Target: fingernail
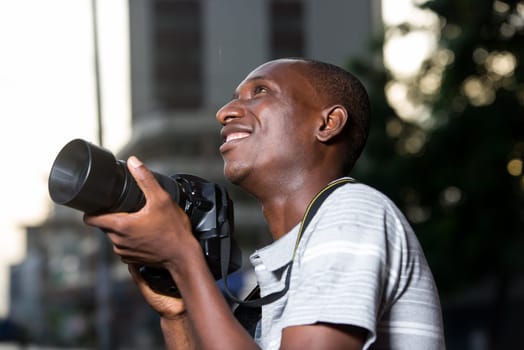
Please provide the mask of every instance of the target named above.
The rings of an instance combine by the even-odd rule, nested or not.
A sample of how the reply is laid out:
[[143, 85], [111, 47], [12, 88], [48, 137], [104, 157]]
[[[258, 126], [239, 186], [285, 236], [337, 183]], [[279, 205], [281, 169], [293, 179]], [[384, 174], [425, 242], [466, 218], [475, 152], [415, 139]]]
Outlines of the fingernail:
[[132, 156], [128, 158], [128, 162], [133, 168], [137, 168], [143, 165], [143, 164], [139, 159], [134, 156]]

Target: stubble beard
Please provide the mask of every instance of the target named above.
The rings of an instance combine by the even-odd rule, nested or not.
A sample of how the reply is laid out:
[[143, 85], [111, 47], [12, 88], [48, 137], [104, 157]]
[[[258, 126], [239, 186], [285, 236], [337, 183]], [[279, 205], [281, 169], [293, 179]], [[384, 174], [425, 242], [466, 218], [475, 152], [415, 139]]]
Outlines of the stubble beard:
[[242, 184], [248, 176], [249, 172], [247, 165], [240, 162], [239, 164], [232, 164], [225, 161], [224, 164], [224, 170], [223, 168], [224, 175], [227, 180], [234, 185], [238, 186], [242, 186]]

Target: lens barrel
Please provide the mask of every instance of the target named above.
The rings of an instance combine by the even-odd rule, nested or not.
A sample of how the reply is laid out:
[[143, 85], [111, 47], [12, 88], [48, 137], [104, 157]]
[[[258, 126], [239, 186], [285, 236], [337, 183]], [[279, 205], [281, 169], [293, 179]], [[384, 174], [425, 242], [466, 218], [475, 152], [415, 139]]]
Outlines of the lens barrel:
[[[143, 194], [136, 182], [129, 172], [125, 162], [117, 159], [110, 151], [81, 139], [74, 139], [64, 146], [57, 156], [52, 167], [48, 181], [48, 187], [51, 198], [55, 203], [73, 208], [89, 214], [117, 212], [133, 212], [142, 208], [146, 201]], [[161, 186], [169, 193], [174, 201], [180, 204], [180, 193], [177, 183], [172, 179], [166, 176], [154, 173]]]

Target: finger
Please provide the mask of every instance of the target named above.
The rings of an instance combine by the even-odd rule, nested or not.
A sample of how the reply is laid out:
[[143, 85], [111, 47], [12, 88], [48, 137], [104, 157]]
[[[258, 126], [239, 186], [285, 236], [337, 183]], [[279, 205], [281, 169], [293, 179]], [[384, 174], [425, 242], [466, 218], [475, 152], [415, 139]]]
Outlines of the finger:
[[138, 284], [143, 281], [143, 280], [139, 272], [139, 265], [133, 264], [128, 264], [128, 271], [129, 271], [131, 275], [133, 280]]
[[138, 265], [133, 263], [129, 263], [131, 264], [128, 264], [128, 269], [134, 282], [137, 286], [139, 290], [142, 294], [147, 295], [147, 293], [153, 293], [152, 291], [140, 274]]
[[163, 190], [162, 189], [157, 180], [151, 171], [135, 156], [128, 157], [127, 165], [130, 172], [147, 199], [152, 193]]
[[140, 265], [136, 263], [129, 263], [128, 265], [128, 269], [130, 273], [133, 280], [137, 286], [139, 290], [144, 296], [157, 294], [151, 288], [146, 281], [142, 276], [139, 271], [139, 267]]
[[120, 220], [122, 216], [129, 215], [126, 213], [109, 213], [105, 214], [94, 215], [84, 214], [83, 219], [84, 223], [90, 226], [96, 227], [101, 229], [105, 233], [112, 231], [117, 231], [118, 229], [117, 225]]

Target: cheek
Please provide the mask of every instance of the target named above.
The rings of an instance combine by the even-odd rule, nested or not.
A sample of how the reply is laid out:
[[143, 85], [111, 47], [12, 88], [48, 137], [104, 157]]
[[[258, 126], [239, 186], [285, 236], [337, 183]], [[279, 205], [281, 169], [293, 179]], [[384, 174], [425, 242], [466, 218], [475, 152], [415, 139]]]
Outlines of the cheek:
[[264, 143], [259, 145], [255, 153], [256, 161], [259, 165], [262, 164], [271, 168], [279, 168], [283, 166], [287, 167], [297, 159], [303, 151], [303, 148], [298, 139], [295, 138], [296, 135], [293, 130], [286, 130], [282, 129], [273, 133], [270, 138], [266, 139]]

